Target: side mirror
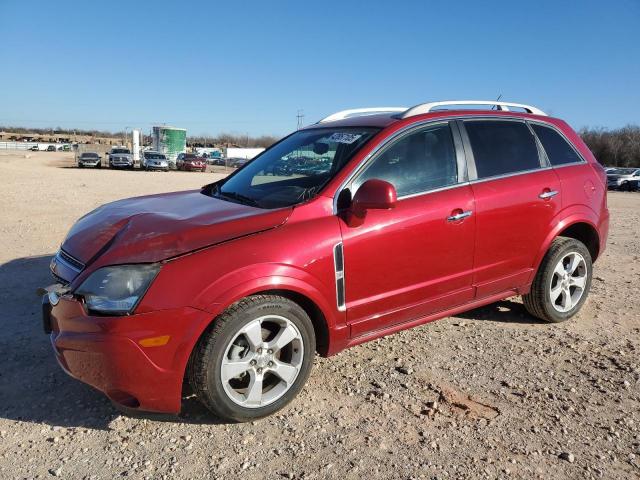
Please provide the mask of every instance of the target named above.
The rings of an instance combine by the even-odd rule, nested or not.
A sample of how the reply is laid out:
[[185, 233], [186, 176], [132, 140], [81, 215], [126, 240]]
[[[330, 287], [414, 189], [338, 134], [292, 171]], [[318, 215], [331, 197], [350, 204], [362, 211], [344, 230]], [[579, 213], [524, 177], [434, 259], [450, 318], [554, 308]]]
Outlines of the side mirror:
[[358, 189], [355, 194], [351, 203], [351, 209], [356, 215], [361, 216], [369, 209], [390, 209], [395, 207], [397, 200], [397, 193], [395, 187], [389, 182], [378, 179], [371, 179], [364, 182]]

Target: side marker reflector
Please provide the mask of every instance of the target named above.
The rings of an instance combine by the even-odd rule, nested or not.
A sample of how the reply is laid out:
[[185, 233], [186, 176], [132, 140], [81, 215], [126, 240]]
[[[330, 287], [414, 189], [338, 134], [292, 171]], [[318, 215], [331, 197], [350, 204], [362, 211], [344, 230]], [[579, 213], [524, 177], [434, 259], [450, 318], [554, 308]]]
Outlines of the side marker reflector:
[[168, 343], [170, 339], [170, 335], [162, 335], [164, 336], [151, 337], [139, 340], [138, 342], [141, 346], [146, 347], [152, 347], [163, 346]]

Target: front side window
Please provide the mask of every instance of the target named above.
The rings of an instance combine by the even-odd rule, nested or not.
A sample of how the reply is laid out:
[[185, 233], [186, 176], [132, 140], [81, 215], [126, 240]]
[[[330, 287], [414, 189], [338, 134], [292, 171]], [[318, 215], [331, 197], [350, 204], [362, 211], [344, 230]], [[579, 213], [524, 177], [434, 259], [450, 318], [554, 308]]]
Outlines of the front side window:
[[273, 146], [245, 165], [233, 175], [215, 185], [211, 195], [231, 201], [248, 204], [262, 208], [278, 208], [297, 204], [315, 196], [353, 156], [380, 129], [372, 128], [348, 128], [319, 128], [298, 131]]
[[551, 164], [555, 166], [560, 165], [581, 162], [583, 162], [576, 152], [562, 136], [552, 128], [536, 124], [530, 124], [541, 143]]
[[448, 124], [442, 124], [425, 128], [407, 135], [393, 143], [378, 155], [354, 181], [350, 190], [355, 193], [361, 184], [370, 179], [377, 179], [384, 180], [395, 186], [398, 197], [410, 195], [456, 184], [458, 180], [456, 154], [451, 130]]
[[509, 121], [481, 120], [472, 120], [464, 122], [473, 153], [478, 178], [480, 179], [536, 169], [541, 167], [538, 150], [534, 137], [525, 122]]

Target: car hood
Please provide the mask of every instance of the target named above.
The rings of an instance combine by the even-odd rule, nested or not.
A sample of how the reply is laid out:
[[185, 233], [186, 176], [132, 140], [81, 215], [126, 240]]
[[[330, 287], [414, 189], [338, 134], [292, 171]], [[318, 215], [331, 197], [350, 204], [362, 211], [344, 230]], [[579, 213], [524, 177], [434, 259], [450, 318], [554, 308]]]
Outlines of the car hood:
[[62, 246], [63, 250], [86, 265], [102, 255], [108, 255], [110, 262], [115, 264], [155, 262], [219, 243], [276, 227], [284, 223], [293, 209], [267, 210], [213, 198], [204, 194], [199, 190], [193, 190], [125, 199], [104, 205], [82, 217], [71, 229]]

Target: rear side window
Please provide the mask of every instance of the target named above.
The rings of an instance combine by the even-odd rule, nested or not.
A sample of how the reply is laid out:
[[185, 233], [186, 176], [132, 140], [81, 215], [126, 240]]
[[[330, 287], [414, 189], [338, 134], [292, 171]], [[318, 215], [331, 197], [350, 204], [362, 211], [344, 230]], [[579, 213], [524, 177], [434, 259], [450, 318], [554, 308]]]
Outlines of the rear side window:
[[374, 159], [364, 172], [358, 176], [352, 185], [351, 191], [355, 193], [361, 184], [370, 179], [380, 179], [390, 182], [395, 188], [399, 197], [428, 191], [456, 184], [458, 176], [455, 149], [451, 130], [449, 123], [425, 128], [409, 134], [393, 143]]
[[583, 161], [568, 142], [557, 132], [552, 128], [536, 124], [531, 124], [532, 127], [540, 141], [546, 153], [550, 163], [554, 166], [579, 162]]
[[525, 122], [499, 121], [464, 121], [465, 128], [468, 134], [475, 161], [478, 178], [481, 179], [540, 168], [538, 149], [534, 137]]

